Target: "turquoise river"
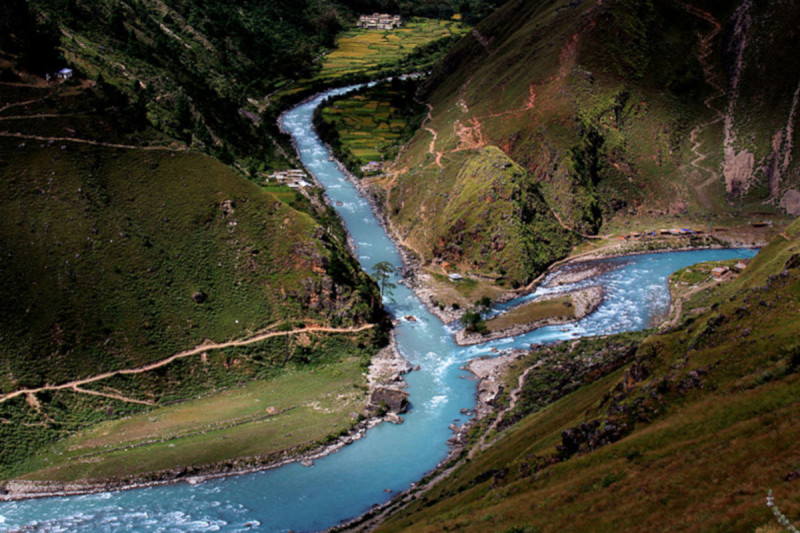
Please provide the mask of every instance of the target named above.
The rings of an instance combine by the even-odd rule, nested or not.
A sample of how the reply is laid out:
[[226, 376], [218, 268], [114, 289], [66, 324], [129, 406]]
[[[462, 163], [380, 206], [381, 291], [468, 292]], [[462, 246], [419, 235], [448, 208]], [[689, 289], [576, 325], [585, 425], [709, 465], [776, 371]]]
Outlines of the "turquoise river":
[[[397, 317], [413, 315], [417, 322], [401, 320], [395, 330], [399, 351], [420, 370], [406, 375], [412, 408], [402, 425], [384, 423], [368, 431], [366, 437], [316, 461], [311, 468], [294, 463], [268, 471], [227, 477], [193, 485], [186, 483], [108, 493], [0, 503], [0, 530], [87, 532], [112, 531], [313, 531], [325, 529], [361, 514], [420, 479], [448, 455], [449, 425], [467, 422], [459, 410], [474, 408], [476, 383], [461, 367], [470, 359], [503, 350], [566, 339], [645, 328], [669, 308], [668, 276], [677, 269], [702, 261], [752, 257], [755, 250], [727, 249], [648, 254], [607, 260], [615, 267], [581, 284], [603, 284], [606, 300], [594, 313], [572, 325], [543, 328], [531, 333], [465, 348], [457, 347], [452, 338], [453, 329], [432, 316], [409, 289], [398, 284], [393, 302], [385, 302], [390, 312]], [[401, 266], [398, 250], [379, 224], [369, 205], [339, 169], [312, 129], [312, 113], [325, 97], [347, 92], [351, 87], [328, 91], [282, 115], [282, 126], [293, 136], [303, 162], [325, 188], [328, 197], [341, 216], [353, 240], [359, 261], [368, 272], [380, 260]], [[504, 305], [508, 306], [558, 288], [547, 288], [546, 284], [535, 293]]]

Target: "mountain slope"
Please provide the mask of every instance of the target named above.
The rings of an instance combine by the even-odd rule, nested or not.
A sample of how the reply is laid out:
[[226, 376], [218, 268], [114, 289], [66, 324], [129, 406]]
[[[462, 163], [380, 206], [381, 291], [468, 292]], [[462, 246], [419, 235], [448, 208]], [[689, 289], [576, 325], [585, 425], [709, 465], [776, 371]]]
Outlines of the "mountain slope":
[[[508, 378], [509, 389], [523, 370], [535, 364], [523, 378], [518, 405], [505, 416], [507, 429], [491, 447], [474, 453], [446, 481], [417, 496], [408, 508], [394, 515], [379, 531], [564, 531], [639, 531], [653, 528], [669, 530], [773, 530], [774, 518], [764, 499], [771, 489], [782, 512], [794, 518], [800, 510], [797, 445], [800, 413], [797, 401], [800, 364], [800, 221], [757, 255], [739, 278], [704, 296], [695, 306], [698, 312], [675, 328], [638, 339], [620, 335], [537, 349], [519, 363]], [[574, 385], [554, 389], [554, 376]], [[508, 393], [498, 404], [508, 405]]]
[[[781, 44], [797, 30], [788, 27], [800, 11], [794, 1], [770, 8], [754, 7], [746, 31], [737, 22], [737, 2], [690, 5], [664, 1], [563, 2], [554, 0], [533, 2], [509, 1], [460, 41], [431, 77], [424, 97], [431, 107], [430, 118], [398, 158], [388, 190], [389, 215], [400, 233], [426, 259], [432, 259], [437, 240], [452, 230], [458, 219], [447, 220], [439, 232], [427, 232], [429, 211], [422, 210], [423, 220], [416, 219], [421, 207], [434, 210], [448, 192], [460, 190], [467, 175], [457, 175], [467, 160], [486, 147], [494, 146], [526, 171], [560, 224], [579, 235], [596, 234], [603, 226], [616, 228], [678, 217], [686, 225], [736, 215], [741, 224], [750, 213], [781, 218], [779, 211], [795, 213], [793, 199], [800, 182], [796, 153], [795, 89], [800, 77], [798, 65], [767, 56], [773, 48], [791, 50]], [[744, 145], [757, 147], [757, 158], [739, 154]], [[752, 160], [752, 172], [732, 162], [735, 158]], [[777, 80], [777, 85], [758, 90], [764, 77]], [[496, 208], [490, 204], [472, 204], [475, 213]], [[491, 231], [485, 231], [478, 241], [488, 246]], [[486, 272], [492, 268], [479, 262], [473, 268]], [[725, 169], [737, 167], [735, 180]], [[738, 85], [730, 69], [740, 72]], [[467, 226], [465, 232], [477, 231], [477, 226]]]
[[[35, 451], [92, 424], [196, 397], [255, 380], [267, 380], [294, 369], [304, 372], [317, 365], [346, 363], [348, 385], [362, 385], [361, 371], [384, 337], [360, 326], [382, 320], [378, 288], [350, 254], [341, 224], [313, 187], [302, 194], [285, 187], [259, 188], [213, 157], [189, 149], [166, 128], [155, 128], [139, 107], [110, 83], [83, 80], [49, 81], [22, 68], [25, 60], [38, 61], [22, 39], [0, 52], [0, 192], [1, 271], [5, 282], [0, 289], [0, 421], [4, 453], [0, 461], [0, 478], [14, 474]], [[210, 342], [249, 338], [268, 328], [278, 328], [282, 335], [244, 348], [231, 348], [173, 362], [130, 377], [113, 376], [81, 388], [64, 384], [118, 370], [132, 370]], [[309, 444], [331, 433], [330, 426], [319, 426], [310, 438]], [[322, 334], [306, 333], [305, 326], [334, 328]], [[35, 31], [20, 33], [26, 39], [42, 30], [34, 18]]]

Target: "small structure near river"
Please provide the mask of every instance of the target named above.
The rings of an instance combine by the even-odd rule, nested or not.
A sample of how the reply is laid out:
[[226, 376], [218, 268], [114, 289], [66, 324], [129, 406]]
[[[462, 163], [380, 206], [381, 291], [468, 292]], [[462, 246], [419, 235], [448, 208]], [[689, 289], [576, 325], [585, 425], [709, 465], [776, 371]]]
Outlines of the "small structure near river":
[[268, 177], [288, 186], [296, 189], [310, 187], [312, 184], [306, 181], [307, 175], [302, 169], [289, 169], [287, 170], [277, 171], [269, 175]]
[[390, 30], [398, 28], [402, 25], [402, 17], [399, 15], [395, 15], [374, 13], [370, 15], [361, 15], [357, 24], [358, 27], [367, 29]]

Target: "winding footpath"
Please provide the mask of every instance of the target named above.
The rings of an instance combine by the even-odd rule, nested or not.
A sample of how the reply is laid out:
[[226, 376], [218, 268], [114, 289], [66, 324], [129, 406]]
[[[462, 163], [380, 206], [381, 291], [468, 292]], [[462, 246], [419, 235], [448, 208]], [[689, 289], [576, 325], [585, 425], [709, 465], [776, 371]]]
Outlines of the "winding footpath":
[[708, 33], [700, 35], [700, 48], [697, 59], [701, 65], [706, 83], [714, 89], [714, 93], [702, 101], [704, 106], [715, 114], [714, 118], [695, 127], [690, 133], [691, 150], [695, 157], [689, 164], [704, 174], [708, 174], [708, 178], [695, 187], [702, 203], [707, 207], [711, 207], [709, 200], [702, 191], [720, 179], [720, 175], [716, 170], [701, 165], [709, 156], [708, 152], [699, 151], [704, 142], [697, 139], [704, 130], [711, 126], [722, 122], [725, 118], [723, 112], [711, 104], [714, 100], [724, 97], [724, 92], [717, 80], [719, 76], [715, 71], [709, 60], [712, 50], [712, 43], [721, 30], [721, 25], [711, 14], [688, 4], [683, 4], [684, 9], [689, 13], [702, 19], [711, 24], [712, 28]]
[[177, 152], [189, 150], [185, 147], [155, 146], [145, 146], [129, 145], [90, 140], [70, 137], [50, 137], [3, 131], [0, 131], [0, 137], [11, 137], [32, 140], [36, 140], [50, 142], [68, 142], [123, 149], [138, 149], [151, 151], [156, 150]]
[[161, 360], [134, 368], [111, 371], [57, 385], [46, 385], [36, 388], [25, 388], [0, 396], [0, 403], [25, 394], [29, 399], [29, 403], [36, 400], [30, 398], [39, 392], [71, 389], [76, 392], [109, 397], [129, 402], [153, 405], [149, 402], [127, 398], [121, 395], [114, 395], [85, 389], [80, 387], [88, 384], [104, 380], [117, 375], [134, 375], [157, 369], [167, 365], [176, 360], [204, 353], [208, 351], [255, 344], [273, 337], [293, 335], [301, 333], [356, 333], [373, 328], [375, 324], [366, 324], [358, 327], [339, 328], [316, 326], [285, 331], [275, 331], [262, 333], [252, 337], [220, 343], [206, 342], [191, 349], [180, 352]]

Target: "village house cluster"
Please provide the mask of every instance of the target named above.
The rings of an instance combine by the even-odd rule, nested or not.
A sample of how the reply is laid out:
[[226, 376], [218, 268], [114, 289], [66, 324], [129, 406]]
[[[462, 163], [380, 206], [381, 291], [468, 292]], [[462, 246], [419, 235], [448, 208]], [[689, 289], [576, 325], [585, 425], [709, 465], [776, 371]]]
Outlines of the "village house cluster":
[[58, 80], [67, 80], [73, 77], [73, 70], [69, 68], [63, 68], [57, 72], [52, 74], [48, 73], [45, 76], [47, 81]]
[[299, 169], [287, 169], [289, 170], [277, 171], [267, 176], [271, 179], [295, 189], [303, 189], [312, 185], [306, 180], [307, 176], [303, 170]]
[[724, 266], [719, 266], [712, 269], [712, 274], [715, 279], [719, 281], [725, 281], [733, 278], [744, 270], [748, 265], [751, 259], [742, 259], [733, 266], [732, 267]]
[[366, 175], [379, 173], [383, 172], [387, 165], [385, 162], [371, 161], [366, 164], [360, 167], [361, 172]]
[[400, 15], [395, 15], [374, 13], [370, 15], [360, 15], [358, 23], [358, 27], [367, 29], [390, 30], [398, 28], [402, 25], [402, 19]]

